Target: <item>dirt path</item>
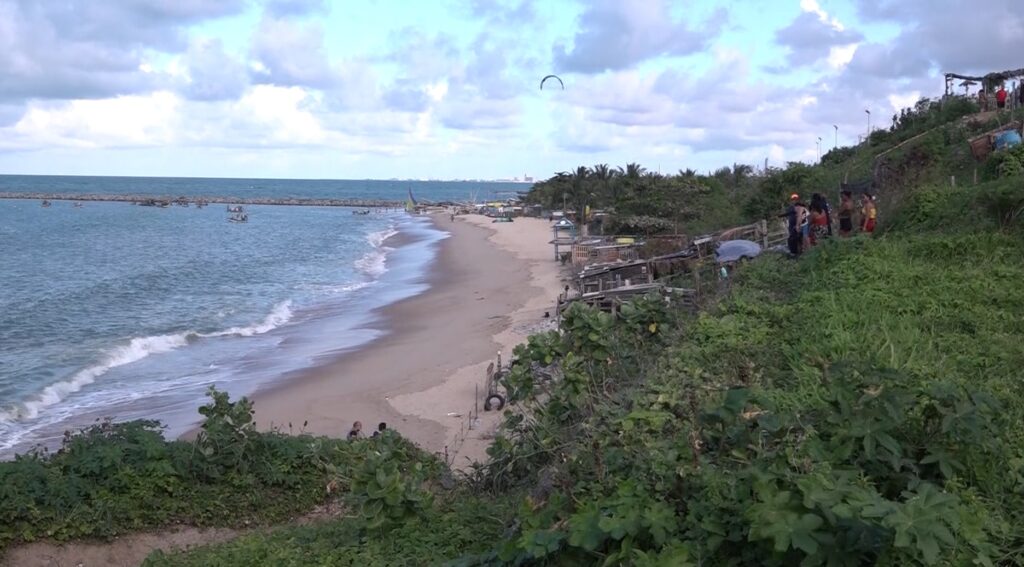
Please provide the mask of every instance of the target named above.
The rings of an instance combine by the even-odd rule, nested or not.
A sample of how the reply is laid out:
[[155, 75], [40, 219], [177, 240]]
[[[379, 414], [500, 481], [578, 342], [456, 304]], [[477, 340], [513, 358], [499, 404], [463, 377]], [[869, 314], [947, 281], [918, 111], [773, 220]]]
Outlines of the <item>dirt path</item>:
[[199, 546], [224, 542], [264, 529], [268, 531], [281, 528], [309, 524], [341, 516], [341, 507], [334, 502], [320, 507], [309, 513], [289, 522], [265, 528], [254, 529], [200, 528], [183, 526], [155, 532], [135, 533], [115, 538], [111, 541], [75, 541], [63, 543], [48, 541], [35, 542], [14, 547], [0, 558], [0, 567], [138, 567], [150, 553], [158, 549], [165, 551], [184, 550]]

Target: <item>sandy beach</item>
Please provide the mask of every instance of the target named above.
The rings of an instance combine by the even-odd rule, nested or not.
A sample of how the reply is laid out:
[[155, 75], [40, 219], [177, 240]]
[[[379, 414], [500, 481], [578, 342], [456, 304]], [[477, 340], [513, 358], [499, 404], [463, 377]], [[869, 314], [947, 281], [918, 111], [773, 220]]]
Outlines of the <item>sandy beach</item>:
[[[428, 277], [430, 290], [381, 310], [381, 326], [389, 331], [385, 336], [328, 364], [292, 376], [277, 386], [254, 394], [257, 425], [263, 428], [276, 426], [333, 436], [345, 436], [354, 421], [361, 421], [367, 435], [381, 421], [429, 451], [445, 456], [458, 468], [486, 457], [485, 452], [501, 414], [482, 410], [486, 368], [500, 352], [506, 362], [514, 346], [524, 341], [529, 334], [552, 323], [543, 313], [554, 315], [555, 300], [562, 286], [560, 266], [552, 256], [550, 224], [545, 220], [521, 218], [511, 223], [492, 223], [490, 218], [477, 215], [457, 216], [453, 222], [447, 215], [434, 215], [437, 226], [452, 235], [441, 243], [436, 262]], [[470, 422], [475, 407], [479, 412], [479, 420]]]

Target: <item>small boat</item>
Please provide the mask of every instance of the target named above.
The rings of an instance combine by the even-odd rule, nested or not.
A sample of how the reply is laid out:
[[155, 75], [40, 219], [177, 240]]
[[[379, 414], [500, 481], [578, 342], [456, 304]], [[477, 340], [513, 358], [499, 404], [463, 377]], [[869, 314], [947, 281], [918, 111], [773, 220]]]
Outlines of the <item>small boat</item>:
[[227, 208], [227, 212], [232, 213], [242, 213], [245, 211], [244, 210], [243, 206], [239, 205], [235, 205], [235, 206], [228, 205]]
[[73, 206], [75, 207], [73, 208], [81, 208], [83, 207], [83, 203], [81, 202], [75, 202]]
[[357, 215], [368, 215], [370, 212], [369, 208], [364, 210], [356, 210], [352, 211], [352, 214]]
[[240, 223], [244, 223], [248, 221], [248, 217], [246, 213], [242, 212], [237, 212], [228, 217], [228, 222]]
[[48, 200], [43, 200], [41, 204], [42, 207], [49, 207], [51, 206], [51, 202]]

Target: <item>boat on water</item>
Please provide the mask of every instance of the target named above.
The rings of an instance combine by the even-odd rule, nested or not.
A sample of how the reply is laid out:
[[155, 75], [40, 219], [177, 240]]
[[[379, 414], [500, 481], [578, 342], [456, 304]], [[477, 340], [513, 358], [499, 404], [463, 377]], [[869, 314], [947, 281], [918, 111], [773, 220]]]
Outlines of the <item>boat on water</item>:
[[51, 202], [48, 200], [43, 200], [41, 204], [42, 207], [49, 207], [51, 206]]
[[73, 208], [81, 208], [83, 207], [83, 203], [81, 202], [75, 202], [73, 206], [75, 207]]
[[244, 209], [242, 205], [230, 206], [230, 204], [227, 208], [228, 212], [231, 213], [228, 218], [228, 222], [240, 223], [244, 223], [248, 221], [248, 216]]
[[367, 215], [371, 213], [370, 209], [366, 209], [364, 210], [354, 210], [353, 209], [352, 214], [357, 215]]

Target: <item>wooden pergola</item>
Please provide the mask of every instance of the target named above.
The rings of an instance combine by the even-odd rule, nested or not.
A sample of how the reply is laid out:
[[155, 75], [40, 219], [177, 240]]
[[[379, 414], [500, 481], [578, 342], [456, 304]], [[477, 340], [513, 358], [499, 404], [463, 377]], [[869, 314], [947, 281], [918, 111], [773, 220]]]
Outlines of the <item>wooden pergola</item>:
[[[960, 79], [967, 83], [969, 81], [981, 83], [981, 87], [984, 92], [991, 92], [998, 86], [1003, 84], [1009, 80], [1024, 78], [1024, 69], [1018, 69], [1014, 70], [989, 73], [983, 76], [972, 76], [953, 73], [945, 73], [945, 79], [946, 95], [953, 94], [954, 80]], [[966, 86], [963, 82], [959, 86]]]

